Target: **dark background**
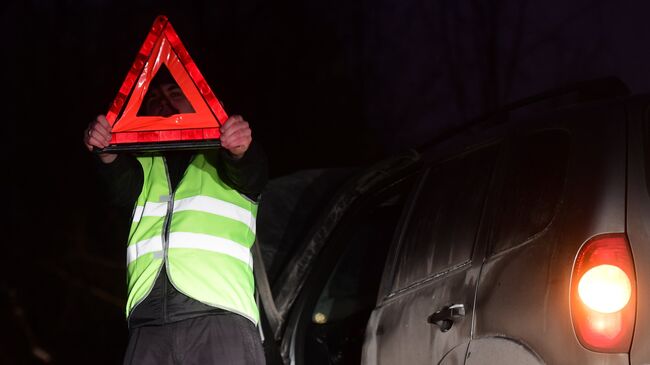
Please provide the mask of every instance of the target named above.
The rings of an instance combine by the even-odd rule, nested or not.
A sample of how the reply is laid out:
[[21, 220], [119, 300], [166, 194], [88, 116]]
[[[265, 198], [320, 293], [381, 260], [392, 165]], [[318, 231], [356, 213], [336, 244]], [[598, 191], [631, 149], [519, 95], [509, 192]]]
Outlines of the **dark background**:
[[127, 336], [123, 313], [125, 287], [123, 243], [130, 213], [109, 206], [93, 167], [93, 160], [80, 141], [88, 123], [108, 109], [156, 15], [166, 13], [197, 65], [230, 114], [241, 114], [251, 123], [255, 139], [262, 143], [270, 160], [272, 178], [310, 168], [358, 166], [424, 142], [504, 104], [570, 82], [613, 75], [622, 79], [634, 93], [650, 92], [650, 25], [647, 20], [650, 4], [646, 1], [409, 0], [165, 1], [67, 1], [29, 0], [0, 2], [3, 92], [2, 161], [5, 201], [9, 201], [9, 219], [3, 219], [5, 234], [0, 276], [0, 364], [77, 363], [120, 364]]

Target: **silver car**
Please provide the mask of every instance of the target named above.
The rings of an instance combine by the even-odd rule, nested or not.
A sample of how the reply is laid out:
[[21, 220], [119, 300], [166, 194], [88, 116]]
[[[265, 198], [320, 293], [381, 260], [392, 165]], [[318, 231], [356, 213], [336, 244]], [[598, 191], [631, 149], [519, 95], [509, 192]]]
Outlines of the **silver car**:
[[[260, 215], [258, 284], [265, 315], [263, 326], [269, 363], [322, 364], [650, 364], [650, 315], [642, 309], [650, 307], [650, 248], [650, 96], [626, 96], [626, 88], [615, 80], [606, 79], [552, 92], [516, 104], [436, 141], [429, 146], [397, 156], [364, 170], [336, 174], [319, 189], [298, 189], [289, 183], [285, 196], [300, 196], [279, 210], [282, 193], [261, 202]], [[289, 234], [295, 221], [299, 233]], [[317, 181], [313, 171], [308, 185]], [[270, 219], [276, 212], [284, 218]]]

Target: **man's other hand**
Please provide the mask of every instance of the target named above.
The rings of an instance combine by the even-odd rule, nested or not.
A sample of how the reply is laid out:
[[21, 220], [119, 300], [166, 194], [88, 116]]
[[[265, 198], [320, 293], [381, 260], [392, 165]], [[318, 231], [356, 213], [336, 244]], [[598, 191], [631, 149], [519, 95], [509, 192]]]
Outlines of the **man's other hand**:
[[220, 139], [221, 141], [221, 146], [229, 151], [234, 158], [238, 159], [242, 157], [248, 149], [252, 140], [252, 133], [248, 123], [240, 115], [234, 115], [229, 117], [220, 129], [221, 135]]
[[[105, 148], [110, 144], [111, 136], [111, 127], [104, 115], [99, 115], [95, 120], [90, 123], [84, 133], [84, 143], [87, 149], [92, 152], [94, 147], [101, 148]], [[117, 155], [108, 153], [102, 153], [98, 155], [102, 162], [107, 163], [111, 163], [116, 159]]]

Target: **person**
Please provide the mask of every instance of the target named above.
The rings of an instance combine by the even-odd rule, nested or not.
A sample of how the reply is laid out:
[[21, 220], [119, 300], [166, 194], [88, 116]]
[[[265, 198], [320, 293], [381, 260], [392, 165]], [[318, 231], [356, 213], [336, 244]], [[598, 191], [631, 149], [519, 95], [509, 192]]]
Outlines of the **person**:
[[[195, 151], [168, 151], [163, 153], [121, 154], [98, 153], [99, 174], [107, 181], [113, 203], [135, 205], [127, 247], [127, 279], [128, 295], [126, 312], [129, 331], [129, 339], [123, 364], [265, 364], [264, 354], [258, 329], [259, 313], [254, 297], [251, 248], [255, 238], [255, 219], [259, 195], [268, 178], [267, 161], [261, 149], [253, 140], [250, 125], [241, 116], [233, 115], [228, 118], [220, 129], [221, 148]], [[148, 91], [142, 106], [143, 115], [167, 115], [192, 112], [191, 106], [178, 86], [163, 79]], [[88, 125], [83, 139], [88, 151], [108, 146], [111, 138], [111, 128], [104, 115], [100, 115]]]

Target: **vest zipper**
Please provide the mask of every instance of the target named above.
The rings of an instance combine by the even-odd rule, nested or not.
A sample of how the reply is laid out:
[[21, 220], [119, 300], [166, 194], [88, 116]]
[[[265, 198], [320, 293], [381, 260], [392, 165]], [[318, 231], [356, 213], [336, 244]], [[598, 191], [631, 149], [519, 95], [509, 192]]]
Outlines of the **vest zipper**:
[[167, 162], [165, 156], [162, 156], [164, 164], [168, 187], [169, 194], [168, 199], [167, 211], [163, 225], [162, 241], [163, 245], [163, 266], [167, 277], [166, 278], [163, 283], [162, 304], [163, 323], [168, 323], [167, 304], [168, 291], [167, 282], [171, 280], [168, 269], [168, 259], [169, 237], [170, 224], [173, 212], [174, 200], [174, 193], [172, 189]]
[[163, 283], [162, 304], [163, 323], [167, 322], [167, 279], [170, 280], [169, 273], [167, 269], [167, 265], [168, 257], [167, 257], [169, 233], [169, 228], [172, 212], [173, 214], [174, 193], [171, 188], [171, 181], [165, 156], [161, 156], [163, 162], [168, 185], [168, 190], [169, 192], [167, 210], [164, 223], [163, 224], [162, 234], [163, 254], [162, 258], [163, 262], [161, 267], [158, 271], [154, 280], [154, 283], [145, 296], [133, 306], [127, 318], [127, 327], [131, 329], [131, 316], [135, 310], [135, 308], [143, 302], [150, 294], [164, 267], [167, 278]]

